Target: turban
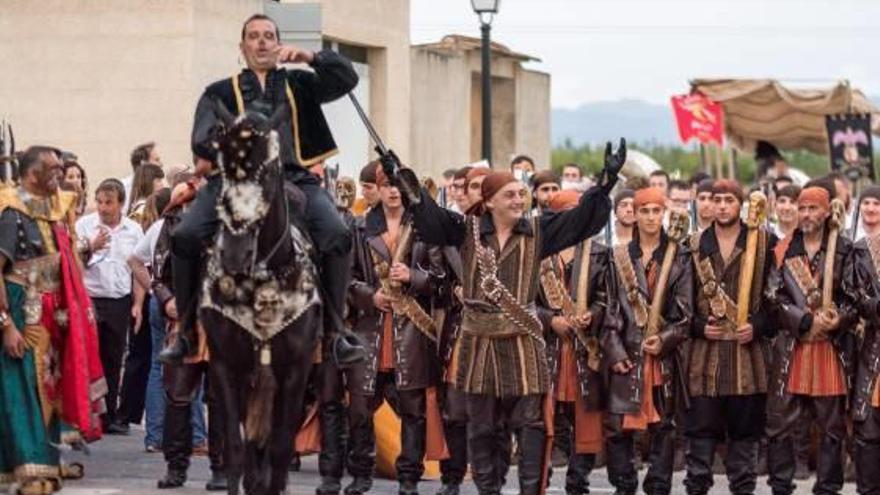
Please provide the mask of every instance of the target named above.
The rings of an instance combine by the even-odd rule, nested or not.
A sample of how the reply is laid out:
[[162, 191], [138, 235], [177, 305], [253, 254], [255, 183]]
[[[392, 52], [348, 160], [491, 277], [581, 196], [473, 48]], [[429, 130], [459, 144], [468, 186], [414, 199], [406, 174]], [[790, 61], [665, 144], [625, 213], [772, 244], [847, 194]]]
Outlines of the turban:
[[387, 184], [388, 184], [388, 178], [385, 173], [382, 167], [378, 166], [375, 171], [375, 183], [379, 188]]
[[620, 202], [626, 199], [632, 199], [635, 193], [632, 189], [624, 188], [617, 193], [614, 197], [613, 201], [614, 209], [616, 210]]
[[798, 198], [798, 204], [802, 204], [811, 203], [816, 204], [826, 209], [830, 209], [830, 196], [828, 192], [825, 188], [818, 186], [803, 188]]
[[578, 204], [581, 195], [578, 191], [569, 189], [557, 192], [550, 197], [549, 204], [549, 209], [556, 212], [568, 210], [574, 207]]
[[377, 160], [375, 160], [370, 162], [360, 170], [359, 181], [362, 183], [371, 183], [375, 184], [377, 180], [376, 176], [376, 172], [379, 167], [380, 169], [380, 162]]
[[634, 195], [634, 210], [637, 210], [644, 205], [652, 203], [665, 207], [666, 195], [662, 188], [653, 188], [650, 187], [637, 190]]
[[715, 180], [711, 178], [707, 178], [700, 181], [697, 186], [696, 193], [698, 195], [701, 193], [714, 193], [713, 189], [715, 182]]
[[739, 183], [731, 179], [720, 179], [715, 181], [712, 187], [712, 191], [713, 195], [720, 194], [733, 194], [741, 204], [744, 202], [744, 195], [743, 190]]
[[542, 170], [533, 175], [531, 179], [532, 188], [535, 189], [539, 188], [541, 185], [549, 183], [556, 183], [557, 185], [561, 185], [560, 180], [556, 173], [551, 170]]
[[880, 185], [868, 185], [862, 192], [860, 196], [860, 202], [867, 198], [872, 198], [876, 200], [880, 201]]
[[481, 192], [483, 201], [488, 201], [504, 187], [509, 184], [517, 181], [512, 173], [505, 171], [501, 171], [488, 174], [481, 184]]

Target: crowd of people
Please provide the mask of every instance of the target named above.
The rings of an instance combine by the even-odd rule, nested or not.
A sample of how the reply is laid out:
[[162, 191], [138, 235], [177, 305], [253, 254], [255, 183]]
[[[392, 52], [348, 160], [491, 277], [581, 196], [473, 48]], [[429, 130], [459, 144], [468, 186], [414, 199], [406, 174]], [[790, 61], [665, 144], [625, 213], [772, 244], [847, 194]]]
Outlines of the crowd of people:
[[[279, 45], [274, 21], [258, 14], [242, 25], [242, 50], [249, 67], [238, 76], [210, 85], [198, 105], [193, 134], [194, 166], [165, 170], [155, 142], [132, 150], [130, 177], [103, 180], [92, 191], [75, 154], [37, 145], [17, 155], [17, 177], [0, 188], [0, 321], [3, 331], [0, 386], [0, 485], [15, 484], [24, 495], [54, 493], [64, 478], [82, 477], [84, 466], [60, 460], [58, 444], [81, 446], [106, 434], [126, 435], [131, 424], [145, 424], [144, 451], [164, 454], [168, 469], [157, 488], [182, 487], [194, 452], [210, 456], [209, 490], [226, 490], [231, 482], [224, 456], [223, 404], [213, 383], [204, 329], [199, 323], [199, 297], [206, 251], [216, 236], [223, 176], [216, 167], [217, 100], [231, 110], [272, 113], [295, 96], [300, 113], [278, 125], [284, 181], [298, 186], [308, 202], [300, 213], [315, 244], [326, 312], [309, 388], [321, 434], [318, 495], [369, 493], [376, 469], [375, 411], [386, 400], [401, 418], [400, 453], [394, 465], [401, 495], [417, 495], [426, 459], [440, 460], [442, 495], [457, 495], [469, 469], [480, 495], [499, 495], [515, 458], [520, 494], [541, 494], [554, 468], [565, 466], [565, 493], [588, 494], [591, 471], [602, 462], [618, 494], [635, 494], [643, 461], [648, 466], [641, 487], [648, 494], [671, 492], [673, 470], [684, 468], [687, 493], [709, 493], [715, 472], [726, 473], [731, 493], [754, 493], [759, 472], [766, 472], [773, 494], [790, 494], [815, 464], [814, 493], [840, 493], [850, 458], [859, 494], [880, 493], [880, 311], [880, 185], [863, 187], [853, 202], [847, 177], [835, 173], [795, 186], [780, 152], [764, 155], [766, 173], [754, 187], [700, 173], [685, 182], [659, 170], [642, 177], [617, 178], [626, 159], [625, 142], [614, 153], [609, 143], [602, 172], [587, 178], [578, 164], [566, 164], [559, 175], [521, 154], [507, 168], [483, 164], [446, 171], [437, 185], [386, 155], [363, 166], [358, 178], [337, 178], [332, 192], [319, 164], [335, 147], [319, 105], [350, 92], [358, 78], [345, 58], [330, 51], [311, 53]], [[308, 63], [315, 73], [276, 68], [284, 62]], [[815, 429], [819, 447], [810, 451]]]

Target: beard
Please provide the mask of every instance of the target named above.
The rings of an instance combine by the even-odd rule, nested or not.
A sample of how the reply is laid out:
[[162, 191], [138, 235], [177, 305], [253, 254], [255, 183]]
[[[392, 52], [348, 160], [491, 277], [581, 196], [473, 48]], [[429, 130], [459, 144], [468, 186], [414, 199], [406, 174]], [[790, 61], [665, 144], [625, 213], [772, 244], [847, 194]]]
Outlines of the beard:
[[800, 228], [801, 231], [806, 234], [811, 234], [815, 232], [819, 229], [819, 223], [811, 221], [805, 221], [801, 223]]
[[716, 218], [716, 222], [720, 227], [725, 228], [731, 227], [740, 221], [738, 217], [733, 217], [727, 220], [722, 220], [718, 218]]

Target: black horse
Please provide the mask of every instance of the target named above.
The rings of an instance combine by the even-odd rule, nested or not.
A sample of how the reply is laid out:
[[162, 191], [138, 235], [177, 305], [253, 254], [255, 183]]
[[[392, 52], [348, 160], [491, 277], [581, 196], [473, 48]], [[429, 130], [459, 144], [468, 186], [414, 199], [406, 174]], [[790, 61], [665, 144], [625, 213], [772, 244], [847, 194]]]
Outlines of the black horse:
[[303, 421], [301, 406], [322, 316], [316, 269], [309, 255], [311, 246], [294, 224], [294, 213], [303, 207], [304, 196], [285, 188], [279, 159], [278, 133], [273, 130], [280, 119], [290, 115], [288, 106], [281, 107], [269, 118], [249, 113], [234, 117], [218, 102], [216, 111], [222, 123], [216, 137], [217, 162], [223, 181], [217, 208], [221, 225], [215, 244], [210, 249], [199, 317], [205, 329], [210, 353], [210, 364], [225, 416], [225, 465], [229, 482], [228, 494], [238, 494], [242, 480], [245, 493], [256, 495], [276, 495], [284, 492], [287, 480], [287, 469], [293, 455], [293, 438]]

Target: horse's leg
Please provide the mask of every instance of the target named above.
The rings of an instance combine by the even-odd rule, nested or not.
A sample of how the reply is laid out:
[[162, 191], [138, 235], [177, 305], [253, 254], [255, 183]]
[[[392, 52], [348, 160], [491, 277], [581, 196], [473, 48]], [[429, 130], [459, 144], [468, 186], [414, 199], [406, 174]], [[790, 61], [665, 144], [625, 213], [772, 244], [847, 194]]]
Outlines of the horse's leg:
[[304, 421], [304, 409], [303, 402], [311, 369], [314, 346], [315, 325], [320, 321], [318, 311], [311, 309], [294, 326], [286, 330], [286, 335], [280, 335], [276, 342], [283, 342], [286, 347], [285, 352], [290, 358], [280, 391], [281, 396], [276, 398], [273, 422], [273, 437], [271, 446], [272, 482], [270, 493], [274, 495], [283, 494], [288, 480], [288, 467], [294, 454], [293, 445], [296, 435]]
[[228, 495], [238, 495], [242, 476], [243, 464], [243, 443], [239, 426], [241, 421], [241, 393], [240, 389], [242, 380], [235, 380], [228, 365], [220, 360], [216, 353], [212, 358], [211, 365], [213, 377], [216, 379], [219, 406], [224, 410], [224, 461], [228, 482]]

